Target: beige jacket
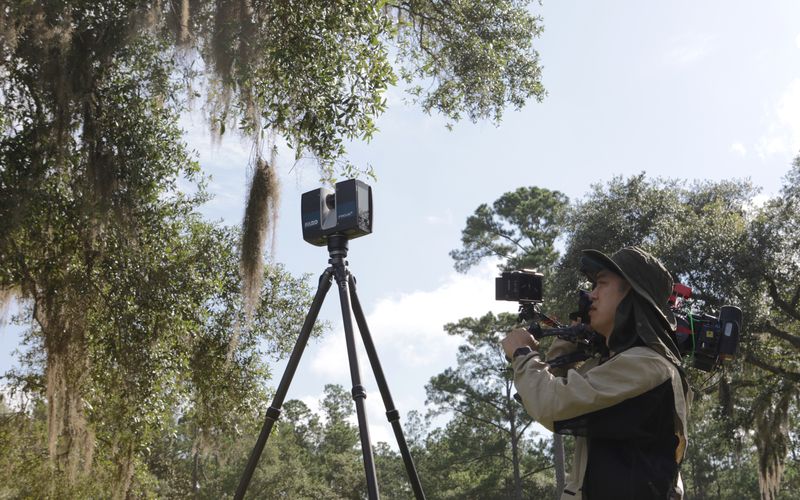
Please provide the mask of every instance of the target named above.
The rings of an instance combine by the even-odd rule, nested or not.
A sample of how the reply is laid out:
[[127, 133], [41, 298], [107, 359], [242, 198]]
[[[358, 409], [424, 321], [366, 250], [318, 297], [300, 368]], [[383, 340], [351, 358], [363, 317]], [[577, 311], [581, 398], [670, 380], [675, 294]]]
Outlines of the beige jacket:
[[[596, 360], [589, 360], [578, 369], [569, 369], [563, 378], [549, 372], [549, 365], [541, 360], [538, 353], [520, 356], [513, 362], [515, 385], [527, 412], [547, 429], [553, 430], [555, 421], [566, 420], [609, 407], [642, 394], [671, 379], [674, 398], [674, 425], [679, 441], [675, 459], [678, 463], [682, 460], [687, 442], [687, 407], [680, 376], [674, 365], [648, 347], [637, 346], [615, 355], [599, 366]], [[573, 500], [582, 498], [581, 492], [588, 456], [586, 438], [578, 437], [576, 441], [574, 459], [562, 499]], [[553, 350], [558, 351], [560, 346], [555, 345], [549, 357], [553, 358]]]

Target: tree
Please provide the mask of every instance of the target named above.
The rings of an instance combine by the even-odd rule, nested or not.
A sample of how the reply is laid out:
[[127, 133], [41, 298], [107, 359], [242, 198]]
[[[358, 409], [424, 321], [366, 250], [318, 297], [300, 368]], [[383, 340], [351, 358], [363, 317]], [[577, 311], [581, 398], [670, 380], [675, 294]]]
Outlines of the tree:
[[[532, 268], [545, 272], [551, 271], [559, 256], [554, 243], [565, 226], [570, 200], [559, 191], [552, 191], [534, 186], [505, 193], [493, 203], [492, 207], [482, 203], [476, 210], [475, 214], [467, 219], [465, 228], [462, 232], [462, 249], [451, 251], [450, 255], [455, 261], [456, 269], [463, 272], [487, 257], [499, 258], [501, 270]], [[554, 461], [564, 467], [564, 442], [560, 436], [554, 434], [553, 447]], [[556, 469], [557, 491], [563, 487], [563, 469]], [[544, 302], [549, 305], [552, 294], [548, 291]]]
[[540, 32], [540, 20], [527, 13], [526, 4], [501, 0], [476, 6], [467, 2], [366, 3], [357, 1], [280, 3], [237, 0], [207, 2], [155, 3], [120, 0], [110, 2], [16, 2], [0, 8], [0, 153], [0, 290], [31, 299], [45, 354], [50, 416], [49, 452], [55, 458], [62, 428], [67, 436], [63, 458], [71, 476], [91, 459], [82, 394], [89, 382], [91, 330], [83, 314], [103, 301], [103, 284], [93, 281], [101, 259], [112, 259], [115, 252], [140, 249], [154, 239], [139, 233], [148, 225], [140, 217], [157, 212], [158, 200], [173, 189], [179, 175], [196, 175], [197, 168], [184, 149], [175, 122], [200, 83], [208, 100], [209, 123], [221, 135], [231, 123], [254, 140], [253, 177], [241, 248], [247, 318], [259, 304], [265, 242], [276, 201], [277, 187], [273, 166], [265, 160], [267, 145], [277, 136], [285, 137], [299, 157], [307, 153], [318, 159], [325, 177], [332, 178], [335, 164], [345, 156], [345, 140], [372, 136], [375, 118], [386, 108], [382, 94], [395, 79], [386, 47], [396, 43], [399, 65], [406, 80], [431, 79], [430, 91], [414, 91], [428, 110], [439, 110], [455, 120], [464, 109], [473, 120], [490, 115], [497, 120], [507, 101], [519, 107], [527, 97], [543, 97], [537, 56], [530, 40]]
[[753, 340], [745, 356], [746, 361], [758, 369], [761, 385], [753, 398], [752, 413], [758, 457], [759, 482], [763, 498], [778, 498], [781, 490], [781, 481], [787, 457], [796, 439], [791, 430], [791, 423], [800, 412], [797, 398], [800, 393], [800, 364], [797, 360], [800, 351], [800, 249], [800, 157], [797, 157], [786, 177], [780, 195], [768, 201], [759, 211], [749, 230], [748, 252], [751, 258], [746, 260], [750, 272], [747, 289], [752, 293], [762, 308], [756, 317]]
[[717, 308], [726, 303], [739, 303], [747, 294], [730, 284], [740, 282], [744, 274], [741, 267], [729, 264], [740, 261], [745, 249], [748, 204], [757, 191], [748, 181], [698, 182], [687, 185], [679, 180], [649, 179], [643, 173], [626, 179], [619, 177], [613, 179], [606, 185], [595, 185], [590, 193], [571, 208], [564, 233], [566, 247], [552, 279], [555, 299], [562, 314], [574, 307], [574, 290], [586, 280], [578, 272], [581, 250], [591, 247], [610, 254], [626, 245], [639, 245], [653, 252], [673, 274], [676, 280], [692, 287], [694, 296], [710, 308]]
[[[467, 342], [459, 347], [457, 367], [448, 369], [431, 379], [426, 389], [432, 415], [453, 413], [454, 417], [442, 435], [450, 447], [439, 465], [448, 471], [449, 481], [460, 483], [451, 485], [451, 490], [465, 496], [479, 498], [501, 497], [522, 499], [524, 490], [526, 497], [542, 492], [533, 481], [533, 474], [542, 469], [543, 453], [524, 437], [526, 431], [533, 422], [524, 409], [514, 398], [513, 374], [498, 343], [497, 333], [510, 329], [517, 319], [510, 315], [494, 316], [490, 313], [478, 319], [467, 318], [444, 327], [448, 334], [463, 336]], [[469, 481], [458, 480], [453, 476], [458, 470], [471, 471]], [[525, 466], [534, 466], [535, 470], [525, 470]]]
[[[159, 305], [159, 298], [130, 287], [154, 279], [144, 290], [158, 289], [159, 268], [169, 270], [171, 263], [164, 256], [175, 255], [183, 219], [201, 198], [189, 199], [171, 189], [179, 176], [194, 177], [196, 170], [179, 141], [174, 116], [148, 96], [156, 85], [168, 86], [164, 73], [158, 82], [152, 47], [144, 44], [128, 48], [131, 67], [119, 68], [94, 82], [95, 96], [107, 102], [101, 111], [87, 103], [83, 113], [92, 117], [84, 128], [90, 143], [80, 142], [66, 129], [63, 149], [52, 141], [68, 118], [45, 104], [57, 89], [50, 87], [40, 93], [22, 83], [42, 76], [15, 59], [16, 66], [6, 68], [10, 78], [2, 80], [5, 107], [11, 126], [0, 142], [0, 225], [0, 288], [15, 290], [32, 304], [30, 314], [38, 326], [29, 336], [44, 355], [43, 375], [49, 415], [49, 455], [66, 470], [68, 479], [74, 479], [79, 470], [90, 468], [93, 437], [86, 424], [93, 355], [106, 350], [117, 367], [115, 355], [129, 352], [114, 349], [129, 340], [137, 354], [142, 346], [165, 347], [153, 342], [136, 344], [147, 337], [147, 325], [132, 314], [143, 300]], [[175, 317], [181, 317], [192, 298], [165, 294], [161, 297], [173, 299]], [[169, 314], [169, 310], [144, 308], [147, 312]], [[105, 328], [106, 336], [96, 335], [92, 327]], [[150, 320], [163, 325], [166, 315]], [[137, 77], [148, 74], [144, 84]], [[155, 340], [164, 338], [153, 331]], [[36, 84], [52, 85], [53, 80]], [[17, 80], [21, 86], [10, 87]]]
[[[591, 192], [568, 208], [562, 227], [553, 229], [565, 239], [565, 249], [546, 278], [546, 308], [562, 318], [575, 307], [575, 289], [586, 283], [578, 271], [581, 249], [594, 248], [610, 253], [626, 245], [641, 245], [659, 257], [678, 281], [691, 287], [698, 307], [713, 314], [724, 304], [741, 306], [744, 318], [739, 357], [713, 377], [689, 368], [698, 402], [693, 411], [693, 419], [714, 418], [716, 429], [698, 426], [703, 434], [714, 432], [719, 441], [704, 436], [688, 449], [686, 484], [697, 496], [709, 495], [706, 482], [697, 485], [694, 481], [725, 477], [730, 464], [757, 464], [760, 490], [765, 499], [780, 496], [787, 489], [779, 484], [788, 450], [794, 449], [796, 438], [789, 430], [797, 414], [797, 320], [796, 307], [800, 277], [797, 264], [798, 247], [798, 164], [796, 160], [780, 195], [759, 208], [752, 203], [757, 191], [749, 181], [695, 182], [649, 178], [644, 174], [593, 186]], [[499, 232], [490, 224], [476, 225], [472, 216], [463, 234], [489, 248]], [[754, 483], [744, 481], [738, 491], [720, 486], [720, 496], [735, 496]], [[498, 255], [523, 255], [536, 248], [525, 242], [512, 253]], [[503, 233], [518, 234], [527, 226], [518, 222]], [[744, 452], [750, 445], [758, 450], [758, 460]], [[717, 394], [716, 407], [705, 400], [713, 393]], [[462, 255], [469, 255], [466, 239]], [[717, 484], [731, 483], [716, 479]]]
[[560, 192], [536, 187], [528, 187], [505, 193], [490, 206], [482, 203], [475, 211], [474, 215], [467, 218], [466, 225], [462, 232], [462, 248], [450, 252], [458, 271], [465, 272], [483, 259], [492, 257], [501, 259], [501, 269], [512, 270], [527, 268], [535, 268], [545, 271], [550, 269], [559, 256], [553, 245], [564, 225], [568, 204], [568, 198]]
[[[94, 262], [93, 273], [85, 282], [100, 291], [86, 300], [80, 340], [71, 337], [69, 348], [82, 354], [84, 372], [77, 387], [47, 385], [53, 375], [52, 365], [65, 362], [46, 350], [46, 332], [34, 327], [27, 335], [32, 354], [56, 362], [43, 366], [26, 364], [31, 373], [11, 375], [23, 388], [35, 393], [42, 390], [49, 407], [51, 439], [55, 441], [57, 463], [69, 482], [78, 482], [92, 471], [117, 497], [143, 486], [136, 483], [147, 466], [149, 450], [181, 420], [191, 432], [187, 437], [190, 455], [202, 459], [241, 424], [242, 415], [258, 415], [266, 397], [263, 388], [269, 373], [264, 344], [277, 355], [285, 352], [288, 337], [302, 318], [310, 298], [307, 283], [290, 277], [278, 267], [271, 267], [253, 327], [244, 329], [244, 315], [241, 308], [234, 233], [189, 219], [190, 235], [181, 235], [181, 223], [150, 236], [155, 238], [136, 252], [119, 252]], [[77, 405], [56, 412], [59, 397]]]
[[[96, 123], [115, 141], [115, 161], [104, 166], [115, 171], [96, 186], [85, 178], [97, 151], [81, 148], [68, 157], [67, 168], [54, 168], [58, 159], [33, 132], [2, 137], [0, 144], [0, 226], [0, 288], [13, 291], [30, 304], [29, 316], [37, 323], [27, 336], [34, 354], [28, 373], [15, 377], [27, 390], [43, 393], [47, 399], [49, 436], [45, 448], [69, 484], [92, 469], [97, 439], [109, 446], [100, 449], [117, 468], [107, 479], [123, 496], [156, 430], [166, 425], [176, 410], [190, 404], [203, 425], [193, 439], [200, 442], [224, 428], [232, 411], [250, 408], [267, 371], [260, 358], [259, 341], [273, 342], [273, 352], [285, 352], [287, 341], [280, 338], [298, 323], [309, 298], [308, 288], [276, 266], [266, 269], [267, 281], [250, 328], [244, 328], [234, 232], [202, 222], [194, 210], [204, 198], [202, 190], [190, 198], [173, 188], [182, 174], [195, 179], [197, 169], [178, 140], [175, 117], [156, 102], [143, 97], [148, 91], [136, 77], [139, 70], [112, 74], [100, 89], [117, 97], [117, 110], [106, 107]], [[105, 199], [86, 195], [109, 181], [114, 187]], [[144, 46], [143, 58], [152, 53]], [[32, 158], [40, 163], [33, 169]]]
[[[271, 436], [265, 449], [265, 453], [248, 488], [248, 493], [256, 497], [271, 498], [322, 498], [361, 499], [366, 488], [366, 480], [360, 454], [358, 429], [348, 420], [354, 413], [354, 406], [349, 392], [339, 385], [327, 384], [324, 390], [320, 415], [313, 414], [305, 404], [299, 401], [287, 401], [285, 408], [285, 417], [276, 422], [275, 441]], [[245, 453], [238, 473], [240, 474], [247, 457]]]
[[[9, 3], [0, 13], [0, 118], [11, 134], [41, 146], [25, 157], [30, 168], [41, 173], [47, 157], [50, 171], [83, 178], [92, 199], [103, 200], [125, 180], [113, 166], [119, 162], [116, 137], [105, 134], [104, 120], [121, 117], [113, 105], [120, 96], [103, 91], [108, 79], [135, 73], [141, 88], [140, 98], [178, 112], [200, 88], [207, 99], [207, 117], [213, 131], [239, 130], [253, 141], [252, 178], [244, 228], [242, 252], [249, 304], [255, 304], [265, 242], [276, 207], [275, 140], [282, 136], [295, 151], [297, 160], [307, 155], [317, 160], [323, 177], [330, 181], [337, 172], [352, 176], [357, 169], [346, 160], [346, 141], [370, 138], [375, 131], [375, 120], [385, 109], [384, 91], [398, 80], [388, 53], [395, 52], [397, 72], [410, 86], [410, 93], [428, 112], [437, 111], [456, 121], [464, 113], [473, 120], [488, 118], [498, 122], [507, 103], [519, 108], [531, 97], [541, 100], [544, 95], [537, 52], [531, 43], [542, 31], [541, 19], [528, 12], [529, 0], [453, 1], [441, 3], [429, 0], [364, 2], [357, 0], [294, 2], [268, 2], [261, 0], [206, 0], [157, 3], [117, 0], [110, 3], [65, 1]], [[77, 151], [87, 152], [85, 173], [70, 171], [66, 162]], [[143, 132], [135, 127], [128, 130], [133, 135]], [[148, 47], [146, 54], [135, 48]]]

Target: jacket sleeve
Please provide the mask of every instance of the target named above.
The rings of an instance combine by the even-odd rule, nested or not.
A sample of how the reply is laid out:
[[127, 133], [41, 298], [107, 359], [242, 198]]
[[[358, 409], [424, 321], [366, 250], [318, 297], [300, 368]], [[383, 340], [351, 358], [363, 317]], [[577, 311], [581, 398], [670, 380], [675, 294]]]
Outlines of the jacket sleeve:
[[584, 373], [570, 369], [565, 377], [557, 377], [549, 372], [547, 363], [541, 361], [539, 354], [535, 353], [516, 359], [513, 364], [515, 385], [527, 411], [533, 418], [552, 431], [554, 421], [566, 420], [594, 411], [609, 407], [650, 390], [672, 377], [671, 368], [656, 352], [646, 347], [635, 347], [617, 355], [600, 365], [592, 367]]
[[[573, 353], [577, 350], [577, 344], [559, 338], [555, 338], [546, 355], [546, 359], [548, 362], [556, 358]], [[555, 376], [560, 377], [566, 376], [568, 370], [574, 368], [578, 363], [572, 363], [572, 364], [549, 368], [550, 372]]]

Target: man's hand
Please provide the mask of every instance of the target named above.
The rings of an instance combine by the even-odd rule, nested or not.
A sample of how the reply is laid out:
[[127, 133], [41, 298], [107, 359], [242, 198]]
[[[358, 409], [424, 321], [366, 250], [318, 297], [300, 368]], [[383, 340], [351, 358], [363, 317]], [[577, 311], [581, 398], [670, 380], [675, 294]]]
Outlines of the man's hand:
[[506, 337], [500, 341], [506, 356], [510, 359], [518, 348], [528, 346], [534, 351], [538, 350], [539, 343], [526, 329], [518, 328], [508, 333]]

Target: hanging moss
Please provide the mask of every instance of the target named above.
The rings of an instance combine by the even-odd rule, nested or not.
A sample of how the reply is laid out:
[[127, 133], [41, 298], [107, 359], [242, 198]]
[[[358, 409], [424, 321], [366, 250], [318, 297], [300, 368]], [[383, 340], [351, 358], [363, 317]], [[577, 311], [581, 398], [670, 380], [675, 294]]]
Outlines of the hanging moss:
[[[99, 2], [6, 2], [0, 12], [0, 121], [4, 172], [9, 172], [11, 189], [0, 198], [0, 254], [15, 273], [7, 285], [17, 286], [33, 304], [45, 355], [50, 455], [68, 479], [90, 470], [94, 446], [84, 386], [94, 334], [82, 318], [95, 306], [101, 311], [108, 298], [95, 274], [104, 259], [146, 249], [152, 242], [143, 237], [156, 200], [175, 188], [176, 177], [193, 171], [172, 121], [182, 109], [193, 78], [207, 85], [207, 119], [216, 138], [228, 128], [238, 131], [253, 144], [252, 178], [243, 227], [241, 273], [246, 316], [251, 317], [257, 307], [269, 234], [274, 242], [279, 193], [274, 146], [269, 163], [262, 159], [275, 136], [284, 137], [299, 157], [317, 158], [322, 177], [331, 179], [336, 161], [344, 165], [345, 141], [370, 138], [376, 129], [374, 119], [386, 109], [385, 91], [395, 80], [386, 45], [395, 36], [393, 12], [407, 11], [403, 19], [429, 14], [424, 3], [377, 6], [360, 0], [291, 2], [248, 0], [199, 0], [161, 1], [112, 0]], [[530, 93], [531, 78], [538, 78], [536, 59], [525, 44], [511, 51], [528, 57], [527, 64], [510, 64], [500, 72], [503, 85], [485, 85], [485, 75], [477, 80], [453, 76], [448, 65], [464, 55], [440, 49], [445, 69], [401, 48], [401, 52], [436, 71], [420, 77], [444, 82], [440, 87], [458, 93], [466, 87], [451, 84], [454, 78], [467, 82], [468, 92], [440, 99], [451, 112], [455, 103], [494, 108], [499, 103], [518, 102], [519, 91]], [[517, 47], [513, 44], [474, 38], [485, 31], [474, 23], [509, 26], [505, 36], [524, 40], [534, 18], [520, 10], [511, 23], [502, 8], [487, 7], [475, 17], [454, 3], [451, 27], [470, 39], [454, 47]], [[115, 454], [119, 468], [113, 494], [119, 498], [127, 494], [134, 465], [130, 437]], [[491, 100], [473, 98], [486, 89], [502, 89], [503, 95]], [[157, 338], [153, 325], [137, 324], [138, 316], [128, 326]], [[26, 245], [9, 252], [8, 235], [21, 239]], [[124, 308], [135, 302], [135, 289], [121, 303]], [[238, 333], [228, 345], [228, 355], [236, 350]], [[190, 81], [175, 83], [176, 74]], [[401, 46], [413, 38], [399, 37]], [[503, 56], [496, 60], [521, 60]]]
[[754, 407], [755, 440], [758, 457], [758, 477], [762, 500], [773, 500], [777, 498], [780, 491], [780, 485], [790, 441], [789, 434], [789, 414], [790, 403], [797, 393], [797, 387], [788, 383], [779, 383], [777, 390], [765, 392], [758, 398]]
[[256, 162], [249, 190], [249, 194], [243, 222], [241, 253], [241, 270], [243, 281], [243, 291], [246, 316], [251, 317], [258, 302], [264, 271], [264, 256], [267, 240], [271, 231], [274, 236], [275, 222], [279, 203], [278, 198], [279, 188], [277, 178], [274, 169], [264, 160], [259, 158]]

